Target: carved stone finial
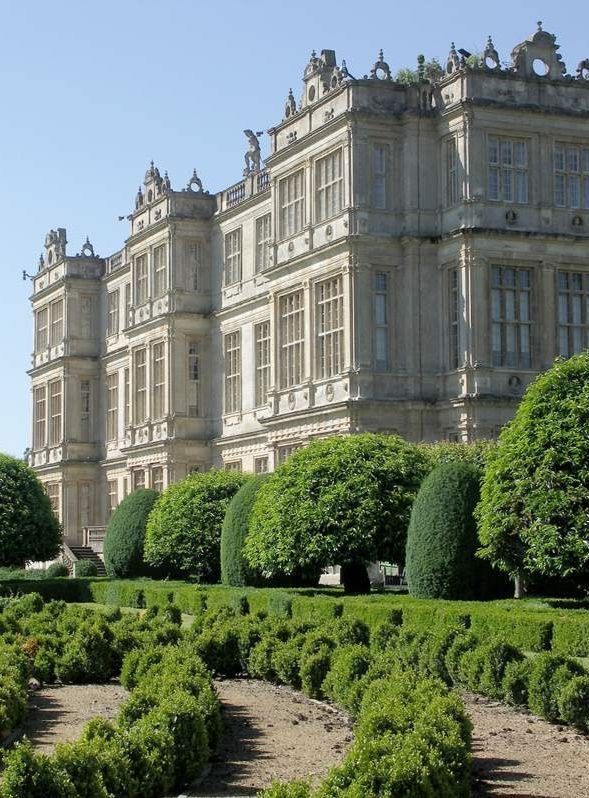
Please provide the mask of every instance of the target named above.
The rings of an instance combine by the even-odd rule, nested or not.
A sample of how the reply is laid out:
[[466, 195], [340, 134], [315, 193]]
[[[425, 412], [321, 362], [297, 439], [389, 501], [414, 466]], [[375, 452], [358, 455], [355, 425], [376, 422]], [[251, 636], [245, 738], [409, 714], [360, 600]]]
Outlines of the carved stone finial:
[[385, 62], [383, 49], [380, 49], [378, 58], [373, 67], [370, 73], [370, 79], [392, 80], [389, 64]]
[[456, 50], [455, 44], [452, 40], [450, 51], [447, 62], [446, 69], [447, 74], [451, 74], [455, 71], [459, 69], [461, 65], [460, 59]]
[[498, 70], [500, 67], [500, 62], [499, 55], [494, 45], [491, 35], [489, 35], [483, 55], [482, 63], [485, 68], [489, 70]]
[[263, 134], [260, 130], [256, 135], [251, 129], [247, 129], [243, 131], [248, 141], [249, 147], [244, 157], [246, 166], [244, 170], [244, 176], [248, 176], [250, 174], [259, 172], [261, 163], [261, 149], [258, 136]]
[[186, 190], [196, 193], [202, 194], [204, 191], [202, 182], [198, 176], [196, 169], [194, 167], [193, 173], [187, 185]]
[[426, 60], [424, 54], [419, 54], [417, 58], [417, 66], [418, 78], [419, 82], [423, 82], [425, 80]]
[[86, 239], [81, 249], [81, 255], [85, 257], [94, 257], [95, 255], [94, 248], [90, 241], [88, 236], [86, 236]]
[[285, 106], [285, 118], [288, 118], [296, 114], [296, 102], [294, 97], [292, 88], [290, 87]]
[[543, 25], [542, 21], [537, 21], [538, 30], [540, 33], [543, 29]]
[[171, 182], [166, 169], [163, 180], [163, 189], [164, 193], [171, 191]]

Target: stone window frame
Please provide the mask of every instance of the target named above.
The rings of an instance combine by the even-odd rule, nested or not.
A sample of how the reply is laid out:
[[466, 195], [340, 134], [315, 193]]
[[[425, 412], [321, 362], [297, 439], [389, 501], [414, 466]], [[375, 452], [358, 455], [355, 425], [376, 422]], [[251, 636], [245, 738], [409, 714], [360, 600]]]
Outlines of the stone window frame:
[[160, 465], [152, 466], [151, 471], [151, 488], [159, 493], [163, 492], [164, 488], [164, 467]]
[[294, 236], [303, 231], [306, 223], [305, 215], [306, 211], [305, 197], [306, 193], [306, 176], [304, 167], [298, 167], [297, 169], [279, 179], [278, 183], [279, 235], [281, 241]]
[[151, 415], [152, 419], [161, 419], [165, 417], [166, 413], [166, 390], [167, 382], [166, 365], [167, 361], [166, 344], [165, 339], [151, 343], [151, 391], [152, 411]]
[[445, 174], [446, 184], [445, 207], [450, 208], [460, 203], [462, 199], [461, 182], [461, 165], [458, 148], [458, 140], [456, 134], [445, 139], [445, 163], [446, 169]]
[[52, 509], [56, 517], [61, 521], [61, 485], [59, 481], [52, 481], [44, 483], [45, 492], [49, 498]]
[[107, 374], [105, 378], [106, 404], [106, 442], [112, 442], [118, 440], [118, 417], [119, 395], [119, 371], [114, 371]]
[[[344, 368], [345, 354], [344, 284], [343, 276], [341, 272], [314, 283], [315, 341], [315, 369], [317, 379], [329, 379], [341, 374]], [[336, 293], [332, 293], [335, 287]]]
[[242, 395], [241, 378], [241, 372], [242, 368], [241, 359], [241, 330], [236, 330], [225, 333], [223, 339], [224, 363], [224, 411], [226, 415], [234, 414], [241, 412]]
[[[494, 368], [508, 368], [518, 370], [532, 370], [534, 361], [533, 350], [533, 335], [534, 315], [532, 306], [534, 285], [532, 268], [526, 265], [503, 263], [499, 259], [490, 265], [490, 323], [491, 327], [490, 344], [491, 363]], [[510, 285], [506, 276], [511, 271], [515, 272], [514, 283]], [[509, 351], [509, 337], [513, 337], [515, 350]], [[511, 354], [515, 355], [509, 363]]]
[[448, 356], [450, 369], [454, 370], [460, 368], [461, 364], [460, 337], [461, 299], [460, 269], [457, 267], [452, 267], [448, 269]]
[[[555, 279], [556, 311], [556, 351], [558, 355], [567, 358], [579, 352], [589, 348], [589, 273], [578, 269], [557, 268]], [[566, 320], [563, 320], [563, 309], [565, 310]], [[566, 347], [562, 344], [566, 336]]]
[[62, 442], [63, 436], [63, 382], [61, 378], [48, 382], [49, 406], [49, 446], [57, 446]]
[[266, 271], [272, 265], [270, 260], [272, 237], [272, 216], [271, 212], [267, 212], [254, 219], [255, 231], [255, 274]]
[[242, 473], [243, 469], [242, 459], [234, 459], [236, 460], [224, 461], [224, 470], [230, 472]]
[[[64, 298], [62, 297], [55, 300], [50, 303], [50, 346], [55, 347], [64, 340], [64, 321], [65, 305]], [[59, 308], [59, 313], [56, 312]]]
[[148, 418], [148, 367], [147, 346], [137, 347], [133, 352], [133, 423], [136, 425], [144, 424]]
[[242, 260], [243, 242], [242, 227], [240, 226], [224, 234], [224, 261], [223, 280], [225, 286], [233, 285], [242, 282]]
[[256, 475], [269, 473], [269, 457], [266, 455], [254, 458], [254, 473]]
[[195, 418], [200, 417], [200, 348], [199, 341], [195, 339], [190, 339], [187, 344], [187, 351], [186, 355], [187, 359], [187, 385], [188, 389], [187, 406], [188, 417]]
[[276, 447], [276, 464], [279, 465], [283, 464], [295, 451], [303, 447], [303, 443], [300, 441], [292, 443], [288, 443], [278, 444]]
[[152, 253], [153, 271], [153, 298], [160, 298], [166, 294], [168, 287], [168, 246], [165, 241], [153, 247]]
[[48, 407], [47, 396], [48, 392], [46, 384], [34, 386], [33, 393], [34, 423], [33, 421], [33, 450], [43, 449], [47, 444], [47, 413]]
[[145, 252], [134, 256], [134, 276], [135, 298], [135, 305], [142, 305], [148, 302], [149, 298], [149, 262], [148, 253]]
[[[340, 145], [330, 151], [315, 158], [313, 164], [314, 188], [314, 217], [316, 223], [324, 222], [338, 215], [345, 208], [345, 186], [344, 182], [345, 170], [344, 147]], [[339, 160], [339, 177], [328, 176], [329, 165], [335, 159]]]
[[107, 299], [107, 336], [113, 336], [119, 334], [119, 317], [120, 295], [119, 289], [116, 288], [108, 292]]
[[279, 335], [278, 346], [278, 370], [280, 377], [280, 389], [285, 390], [302, 384], [306, 377], [305, 368], [305, 292], [303, 287], [278, 296]]
[[256, 408], [266, 406], [268, 399], [268, 395], [271, 385], [271, 348], [272, 344], [270, 319], [264, 319], [254, 324], [254, 360], [255, 380], [254, 403]]
[[[486, 139], [486, 170], [487, 174], [486, 187], [486, 197], [488, 201], [496, 203], [506, 203], [516, 205], [530, 205], [530, 192], [529, 179], [531, 171], [530, 164], [530, 158], [532, 141], [531, 137], [507, 135], [501, 133], [487, 132]], [[522, 184], [525, 188], [525, 199], [518, 197], [518, 176], [525, 176], [525, 180]], [[525, 156], [524, 162], [518, 163], [516, 155], [516, 147], [523, 145]], [[497, 141], [497, 156], [494, 161], [491, 156], [491, 141]], [[511, 147], [511, 161], [503, 160], [503, 150], [507, 151]], [[491, 189], [491, 178], [494, 174], [497, 178], [496, 191]], [[510, 185], [510, 190], [506, 191], [506, 185]], [[509, 184], [505, 181], [509, 175]]]
[[109, 518], [111, 517], [115, 510], [118, 505], [118, 480], [115, 478], [107, 480], [107, 513]]
[[[374, 326], [373, 336], [374, 356], [374, 371], [381, 373], [390, 372], [391, 362], [391, 271], [384, 268], [374, 268], [372, 275], [372, 298]], [[384, 346], [384, 358], [379, 359], [378, 355], [381, 342]], [[381, 308], [384, 312], [384, 317], [379, 322]]]
[[[553, 143], [553, 205], [558, 208], [584, 210], [589, 209], [589, 144], [570, 142], [555, 139]], [[574, 153], [578, 161], [576, 170], [569, 160], [569, 153]], [[558, 178], [562, 179], [562, 201], [558, 201]], [[573, 199], [571, 190], [577, 180], [577, 202]], [[562, 161], [558, 161], [557, 148], [562, 148]]]
[[35, 311], [35, 352], [41, 352], [47, 349], [49, 342], [49, 306], [47, 305]]

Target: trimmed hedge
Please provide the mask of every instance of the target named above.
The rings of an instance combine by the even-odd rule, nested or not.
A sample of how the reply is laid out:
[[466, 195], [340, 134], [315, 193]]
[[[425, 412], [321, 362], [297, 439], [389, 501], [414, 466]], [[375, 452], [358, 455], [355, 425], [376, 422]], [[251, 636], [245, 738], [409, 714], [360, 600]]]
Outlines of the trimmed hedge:
[[257, 493], [267, 476], [266, 474], [253, 476], [237, 492], [229, 504], [225, 516], [222, 529], [220, 554], [221, 558], [221, 580], [223, 584], [233, 586], [243, 586], [247, 584], [254, 584], [258, 581], [253, 570], [249, 567], [243, 555], [243, 546], [248, 530], [249, 519]]
[[422, 598], [445, 599], [470, 599], [480, 596], [482, 563], [474, 557], [478, 546], [476, 527], [473, 513], [480, 496], [480, 471], [470, 464], [462, 462], [450, 462], [435, 468], [422, 483], [412, 508], [407, 537], [406, 562], [407, 580], [411, 596]]
[[118, 506], [110, 519], [107, 527], [104, 545], [104, 559], [106, 570], [108, 575], [119, 579], [147, 575], [150, 570], [144, 561], [145, 536], [148, 517], [159, 495], [155, 490], [147, 489], [139, 489], [126, 496]]

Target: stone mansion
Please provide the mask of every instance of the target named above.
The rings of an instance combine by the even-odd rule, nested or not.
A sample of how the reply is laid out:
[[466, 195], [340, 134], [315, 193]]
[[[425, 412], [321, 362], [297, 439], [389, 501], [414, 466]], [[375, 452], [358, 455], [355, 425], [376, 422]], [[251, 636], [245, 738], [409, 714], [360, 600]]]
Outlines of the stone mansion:
[[33, 419], [30, 458], [62, 521], [66, 542], [80, 543], [83, 528], [104, 525], [116, 504], [129, 492], [144, 485], [160, 490], [192, 471], [214, 466], [254, 472], [270, 471], [298, 447], [317, 437], [368, 431], [396, 432], [412, 440], [466, 441], [494, 436], [511, 415], [526, 385], [558, 355], [567, 356], [587, 346], [589, 327], [589, 59], [568, 75], [554, 38], [539, 25], [537, 31], [513, 49], [509, 64], [503, 64], [491, 40], [480, 57], [452, 48], [443, 69], [419, 59], [418, 69], [403, 82], [395, 81], [382, 53], [368, 74], [354, 77], [330, 50], [313, 53], [304, 71], [301, 101], [288, 92], [282, 121], [268, 131], [271, 152], [262, 163], [257, 132], [246, 130], [248, 148], [242, 180], [217, 194], [204, 190], [196, 171], [180, 191], [152, 163], [137, 194], [123, 249], [102, 259], [87, 240], [78, 254], [67, 254], [64, 228], [49, 231], [32, 291], [35, 332], [31, 371]]

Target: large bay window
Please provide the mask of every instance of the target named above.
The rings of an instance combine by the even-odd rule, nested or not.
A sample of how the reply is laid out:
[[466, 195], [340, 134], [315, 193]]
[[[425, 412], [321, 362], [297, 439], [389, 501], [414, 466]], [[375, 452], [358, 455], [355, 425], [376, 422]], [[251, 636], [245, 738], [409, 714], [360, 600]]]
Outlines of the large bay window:
[[389, 367], [390, 354], [389, 351], [390, 332], [389, 327], [389, 275], [385, 272], [375, 272], [374, 277], [373, 312], [374, 326], [374, 366], [376, 371], [387, 371]]
[[388, 198], [387, 194], [388, 158], [388, 146], [383, 144], [374, 144], [372, 148], [372, 168], [371, 201], [372, 207], [376, 209], [386, 209]]
[[199, 290], [200, 286], [201, 250], [201, 244], [197, 241], [188, 241], [185, 244], [184, 256], [185, 254], [185, 286], [187, 290], [192, 291]]
[[282, 389], [301, 384], [304, 374], [304, 300], [302, 290], [282, 297], [279, 301], [280, 331], [279, 363], [280, 367], [280, 385]]
[[493, 266], [492, 271], [491, 305], [492, 313], [492, 361], [494, 366], [502, 366], [518, 368], [531, 368], [531, 278], [529, 269], [498, 266]]
[[294, 235], [302, 230], [304, 225], [304, 170], [301, 169], [295, 173], [282, 179], [279, 184], [280, 230], [280, 235], [282, 239]]
[[108, 293], [107, 306], [107, 336], [118, 334], [119, 330], [119, 290], [117, 289]]
[[108, 509], [108, 513], [109, 519], [112, 515], [118, 504], [118, 484], [116, 479], [112, 479], [107, 482]]
[[51, 313], [50, 345], [55, 346], [59, 344], [63, 339], [64, 335], [64, 301], [62, 298], [51, 303]]
[[558, 354], [564, 357], [569, 357], [588, 348], [589, 344], [589, 274], [583, 274], [575, 272], [558, 272]]
[[225, 413], [235, 413], [241, 411], [241, 335], [239, 330], [225, 335], [224, 342], [225, 380]]
[[315, 213], [317, 221], [325, 220], [339, 213], [343, 206], [343, 154], [341, 149], [315, 161]]
[[343, 285], [342, 276], [340, 275], [317, 284], [315, 288], [316, 313], [317, 359], [317, 374], [319, 378], [328, 378], [340, 373], [343, 367], [344, 333], [343, 304]]
[[450, 368], [455, 369], [460, 366], [460, 327], [461, 301], [459, 275], [459, 270], [454, 268], [449, 271], [449, 361]]
[[270, 264], [271, 221], [271, 214], [266, 214], [258, 218], [255, 223], [256, 227], [255, 252], [255, 271], [260, 272], [269, 268]]
[[152, 489], [159, 493], [163, 492], [164, 486], [164, 471], [162, 466], [152, 467], [151, 476], [151, 485]]
[[489, 200], [526, 204], [528, 200], [528, 164], [527, 141], [490, 136], [487, 143], [488, 161], [488, 190], [487, 195]]

